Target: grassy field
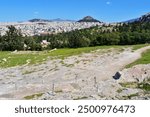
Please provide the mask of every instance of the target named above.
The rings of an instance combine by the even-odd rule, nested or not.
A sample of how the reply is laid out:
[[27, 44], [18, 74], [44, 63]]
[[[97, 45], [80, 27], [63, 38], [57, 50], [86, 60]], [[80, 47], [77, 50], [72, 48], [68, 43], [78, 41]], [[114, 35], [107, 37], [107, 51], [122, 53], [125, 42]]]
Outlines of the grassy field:
[[134, 45], [130, 46], [133, 48], [133, 51], [137, 50], [144, 47], [149, 46], [150, 44], [140, 44], [138, 45]]
[[150, 50], [147, 50], [147, 51], [143, 53], [141, 58], [134, 62], [126, 66], [126, 68], [129, 68], [135, 65], [140, 64], [149, 64], [150, 62]]
[[67, 49], [69, 48], [63, 49], [58, 49], [54, 51], [49, 51], [33, 52], [19, 52], [15, 53], [11, 52], [0, 52], [0, 67], [2, 68], [11, 67], [27, 64], [34, 64], [43, 62], [47, 60], [56, 58], [63, 59], [66, 57], [72, 56], [74, 55], [78, 55], [84, 53], [88, 53], [95, 50], [100, 49], [118, 48], [121, 48], [119, 49], [126, 47], [133, 47], [133, 51], [134, 50], [138, 49], [147, 45], [136, 45], [132, 46], [105, 46], [89, 47], [73, 49]]
[[114, 48], [121, 48], [118, 46], [98, 46], [96, 47], [89, 47], [73, 49], [65, 48], [67, 49], [58, 49], [54, 51], [47, 51], [31, 52], [23, 52], [23, 51], [15, 53], [11, 52], [0, 52], [0, 67], [3, 68], [11, 67], [16, 66], [23, 65], [28, 63], [29, 64], [34, 64], [43, 62], [50, 59], [56, 59], [54, 58], [63, 59], [66, 57], [72, 56], [74, 55], [78, 55], [83, 53], [87, 53], [98, 49], [108, 49], [113, 47]]

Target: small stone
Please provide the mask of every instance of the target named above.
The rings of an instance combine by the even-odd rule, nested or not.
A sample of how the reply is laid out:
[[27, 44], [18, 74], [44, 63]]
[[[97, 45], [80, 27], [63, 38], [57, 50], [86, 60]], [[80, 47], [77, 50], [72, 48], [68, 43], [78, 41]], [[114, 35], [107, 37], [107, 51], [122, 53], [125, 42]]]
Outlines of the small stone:
[[120, 73], [122, 72], [118, 72], [115, 74], [116, 75], [112, 77], [116, 80], [120, 79], [122, 74]]
[[7, 62], [7, 59], [5, 58], [3, 59], [2, 60], [2, 61]]

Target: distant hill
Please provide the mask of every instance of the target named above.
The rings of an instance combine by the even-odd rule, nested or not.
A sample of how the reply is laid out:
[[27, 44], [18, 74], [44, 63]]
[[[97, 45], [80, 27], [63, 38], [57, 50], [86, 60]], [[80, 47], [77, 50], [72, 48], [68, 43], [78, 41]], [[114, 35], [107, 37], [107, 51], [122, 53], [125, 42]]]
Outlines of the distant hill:
[[101, 21], [97, 20], [90, 16], [87, 16], [82, 19], [77, 22], [99, 22]]
[[132, 19], [124, 22], [122, 23], [131, 23], [139, 21], [139, 18], [134, 18], [136, 19]]
[[71, 20], [58, 18], [57, 19], [53, 19], [49, 21], [53, 21], [64, 22], [75, 22], [75, 20]]
[[123, 22], [125, 23], [129, 23], [138, 22], [142, 23], [146, 22], [150, 22], [150, 13], [148, 13], [138, 18], [133, 19]]
[[33, 19], [29, 20], [29, 22], [50, 22], [50, 20], [42, 19]]
[[148, 13], [139, 18], [139, 21], [142, 22], [150, 22], [150, 13]]
[[44, 19], [32, 19], [28, 21], [30, 22], [56, 22], [54, 21], [59, 22], [76, 22], [73, 20], [66, 20], [58, 18], [56, 19], [50, 19], [52, 20]]

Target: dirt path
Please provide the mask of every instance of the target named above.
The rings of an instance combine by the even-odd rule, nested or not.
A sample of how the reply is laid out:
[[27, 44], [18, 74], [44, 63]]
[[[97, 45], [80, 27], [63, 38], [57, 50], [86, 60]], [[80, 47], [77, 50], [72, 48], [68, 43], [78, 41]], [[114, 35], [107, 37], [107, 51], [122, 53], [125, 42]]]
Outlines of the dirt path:
[[[110, 80], [111, 81], [110, 85], [113, 81], [112, 76], [118, 71], [119, 71], [124, 68], [127, 64], [131, 63], [141, 57], [141, 53], [145, 51], [150, 48], [150, 46], [146, 47], [142, 48], [134, 52], [129, 48], [128, 48], [123, 51], [112, 49], [105, 52], [105, 49], [103, 53], [101, 50], [100, 50], [90, 53], [77, 56], [73, 56], [68, 58], [64, 60], [55, 60], [49, 61], [40, 65], [24, 66], [12, 68], [4, 69], [0, 70], [0, 99], [22, 99], [26, 96], [39, 93], [45, 93], [44, 97], [48, 96], [46, 92], [56, 93], [52, 98], [50, 93], [48, 99], [71, 99], [82, 98], [82, 96], [87, 97], [89, 97], [89, 95], [93, 95], [98, 92], [97, 91], [96, 85], [99, 83], [103, 83], [103, 85], [101, 85], [101, 93], [107, 89], [103, 87], [110, 84], [107, 84]], [[108, 90], [110, 90], [109, 87]], [[105, 83], [107, 80], [106, 84]]]

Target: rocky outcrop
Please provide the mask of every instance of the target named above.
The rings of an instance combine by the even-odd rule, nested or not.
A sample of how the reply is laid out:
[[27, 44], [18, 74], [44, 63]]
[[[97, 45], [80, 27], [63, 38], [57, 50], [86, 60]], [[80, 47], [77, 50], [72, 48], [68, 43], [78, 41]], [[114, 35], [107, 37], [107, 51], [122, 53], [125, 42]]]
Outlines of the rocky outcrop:
[[142, 22], [150, 22], [150, 13], [148, 13], [139, 18], [139, 21]]

